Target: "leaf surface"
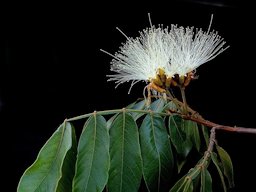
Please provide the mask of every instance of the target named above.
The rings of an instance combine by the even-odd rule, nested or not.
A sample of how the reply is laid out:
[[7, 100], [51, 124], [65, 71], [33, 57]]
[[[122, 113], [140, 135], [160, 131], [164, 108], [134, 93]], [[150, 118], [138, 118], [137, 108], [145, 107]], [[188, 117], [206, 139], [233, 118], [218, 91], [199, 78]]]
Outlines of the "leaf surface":
[[136, 192], [139, 188], [142, 176], [142, 163], [140, 147], [139, 142], [139, 135], [138, 128], [132, 116], [124, 111], [124, 112], [119, 114], [115, 119], [110, 128], [110, 155], [111, 161], [109, 174], [108, 187], [108, 191], [115, 192], [128, 191], [132, 191]]
[[231, 159], [228, 153], [221, 147], [217, 145], [216, 144], [217, 151], [223, 166], [224, 172], [224, 174], [227, 178], [228, 179], [229, 187], [234, 187], [234, 178], [233, 167]]
[[[71, 183], [70, 179], [72, 178], [73, 172], [72, 168], [69, 170], [62, 170], [68, 168], [63, 166], [65, 159], [73, 159], [76, 157], [71, 157], [65, 158], [69, 155], [75, 155], [75, 153], [68, 153], [71, 149], [74, 142], [72, 141], [74, 138], [71, 124], [69, 122], [65, 122], [58, 127], [58, 128], [48, 140], [44, 145], [39, 152], [37, 157], [34, 163], [29, 167], [27, 169], [22, 176], [19, 182], [17, 190], [19, 192], [42, 191], [56, 191], [60, 181], [66, 180], [66, 183], [62, 183], [59, 185], [66, 185], [68, 191], [71, 187], [69, 186]], [[66, 179], [62, 178], [62, 174], [64, 173], [70, 173], [71, 177], [67, 177]]]
[[143, 171], [144, 179], [146, 183], [147, 187], [150, 191], [160, 191], [160, 182], [161, 178], [165, 179], [170, 178], [173, 168], [173, 156], [170, 141], [168, 137], [168, 133], [165, 126], [163, 118], [159, 116], [155, 115], [149, 114], [144, 119], [140, 128], [140, 133], [141, 145], [143, 164]]
[[103, 116], [94, 114], [87, 120], [84, 126], [81, 134], [78, 145], [78, 150], [75, 175], [73, 183], [73, 191], [79, 192], [92, 191], [102, 191], [107, 183], [108, 177], [108, 173], [110, 164], [109, 149], [109, 136], [107, 128], [106, 121]]

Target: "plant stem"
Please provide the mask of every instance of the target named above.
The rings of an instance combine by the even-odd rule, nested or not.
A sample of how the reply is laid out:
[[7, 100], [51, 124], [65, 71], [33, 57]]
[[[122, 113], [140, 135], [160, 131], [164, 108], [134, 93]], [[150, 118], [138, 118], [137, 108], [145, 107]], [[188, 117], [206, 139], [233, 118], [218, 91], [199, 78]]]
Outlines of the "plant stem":
[[[65, 121], [73, 121], [87, 118], [91, 116], [96, 114], [99, 115], [109, 115], [119, 113], [126, 111], [127, 112], [131, 112], [149, 114], [156, 114], [162, 116], [169, 116], [175, 114], [180, 115], [183, 119], [187, 119], [193, 121], [211, 128], [213, 128], [216, 130], [221, 130], [229, 132], [244, 133], [252, 134], [256, 134], [256, 128], [235, 127], [223, 125], [218, 124], [204, 119], [195, 111], [186, 105], [187, 110], [187, 114], [171, 111], [170, 110], [165, 113], [156, 112], [149, 110], [139, 110], [123, 108], [124, 109], [117, 109], [111, 110], [99, 111], [78, 116], [71, 118], [66, 119]], [[177, 99], [172, 97], [170, 100], [174, 102], [177, 106], [181, 106], [184, 104]], [[193, 115], [187, 115], [189, 111]]]
[[167, 99], [171, 100], [176, 106], [178, 110], [179, 109], [181, 111], [182, 111], [183, 105], [183, 103], [181, 102], [172, 95], [170, 91], [167, 90], [166, 95], [167, 93]]
[[209, 162], [208, 160], [211, 155], [211, 153], [212, 153], [215, 142], [216, 135], [215, 131], [216, 127], [213, 127], [211, 130], [210, 139], [207, 149], [204, 154], [202, 161], [201, 160], [200, 164], [197, 165], [197, 169], [207, 168]]
[[256, 128], [251, 128], [239, 127], [233, 126], [235, 127], [230, 126], [222, 125], [214, 123], [210, 121], [206, 120], [202, 118], [196, 118], [192, 116], [187, 116], [183, 115], [181, 116], [185, 119], [188, 119], [198, 123], [204, 125], [208, 127], [213, 127], [217, 130], [221, 130], [230, 132], [245, 133], [256, 134]]
[[188, 114], [188, 110], [186, 98], [185, 93], [185, 87], [181, 86], [180, 88], [182, 99], [184, 106], [184, 111], [183, 111], [186, 116]]
[[155, 112], [151, 110], [139, 110], [123, 108], [123, 109], [106, 110], [102, 111], [95, 111], [91, 113], [86, 114], [74, 117], [66, 119], [65, 121], [73, 121], [82, 119], [87, 118], [91, 116], [96, 114], [99, 115], [110, 115], [123, 112], [125, 111], [126, 112], [145, 113], [143, 114], [156, 114], [162, 116], [168, 116], [171, 114], [167, 113]]
[[216, 127], [213, 127], [211, 130], [210, 139], [207, 150], [205, 153], [204, 157], [204, 161], [205, 161], [210, 157], [212, 150], [213, 152], [213, 148], [215, 141], [216, 134], [215, 131]]

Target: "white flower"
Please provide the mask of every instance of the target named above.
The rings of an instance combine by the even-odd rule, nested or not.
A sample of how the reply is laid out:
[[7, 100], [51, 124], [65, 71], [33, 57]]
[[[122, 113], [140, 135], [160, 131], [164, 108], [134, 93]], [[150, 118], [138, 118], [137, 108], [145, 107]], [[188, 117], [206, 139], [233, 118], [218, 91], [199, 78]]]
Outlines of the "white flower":
[[136, 83], [140, 81], [149, 81], [155, 77], [159, 68], [161, 68], [167, 71], [170, 67], [169, 60], [170, 62], [170, 45], [171, 43], [167, 29], [158, 28], [152, 27], [144, 30], [140, 33], [140, 37], [135, 38], [128, 38], [127, 36], [127, 41], [113, 57], [115, 58], [111, 62], [111, 70], [118, 74], [108, 75], [110, 77], [109, 81], [116, 81], [117, 85], [125, 82], [132, 81], [131, 87]]
[[228, 48], [228, 47], [222, 48], [226, 42], [217, 34], [219, 33], [213, 31], [209, 33], [209, 29], [207, 32], [202, 31], [202, 29], [196, 29], [195, 33], [193, 27], [188, 27], [184, 29], [183, 27], [177, 27], [176, 25], [172, 25], [170, 30], [169, 35], [172, 40], [169, 51], [172, 52], [170, 57], [171, 71], [179, 75], [180, 76], [184, 76], [188, 73], [194, 70], [201, 65], [211, 60]]
[[[162, 80], [163, 73], [164, 75], [164, 79], [168, 79], [173, 78], [176, 74], [176, 77], [186, 76], [198, 67], [214, 58], [229, 47], [223, 48], [225, 43], [216, 31], [209, 32], [211, 24], [211, 21], [207, 32], [202, 31], [202, 29], [196, 29], [195, 33], [193, 27], [182, 28], [172, 24], [170, 29], [160, 26], [157, 28], [151, 24], [151, 27], [139, 32], [140, 36], [136, 38], [129, 38], [121, 31], [120, 31], [127, 39], [126, 43], [122, 44], [119, 51], [114, 55], [102, 50], [104, 52], [112, 56], [114, 58], [111, 62], [111, 71], [115, 72], [115, 74], [107, 75], [109, 77], [108, 81], [115, 81], [118, 85], [122, 83], [132, 81], [130, 89], [139, 81], [154, 82], [158, 82]], [[166, 82], [161, 82], [156, 85], [164, 89], [169, 88], [170, 85], [166, 86]], [[161, 70], [161, 77], [159, 74]]]

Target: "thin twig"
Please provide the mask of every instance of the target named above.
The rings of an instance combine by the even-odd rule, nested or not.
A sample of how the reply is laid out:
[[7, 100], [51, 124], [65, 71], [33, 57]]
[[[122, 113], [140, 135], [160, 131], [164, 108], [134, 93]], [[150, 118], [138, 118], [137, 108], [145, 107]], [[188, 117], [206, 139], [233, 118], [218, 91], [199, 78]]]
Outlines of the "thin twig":
[[184, 114], [188, 114], [188, 108], [185, 94], [185, 87], [180, 87], [181, 94], [183, 102], [183, 106]]
[[211, 155], [211, 154], [213, 150], [214, 145], [216, 140], [215, 141], [216, 136], [215, 129], [218, 127], [213, 127], [211, 130], [210, 139], [207, 149], [204, 154], [203, 159], [201, 163], [197, 165], [199, 168], [203, 168], [203, 167], [207, 166], [207, 161]]
[[256, 128], [252, 128], [238, 127], [235, 126], [235, 127], [223, 125], [214, 123], [210, 121], [206, 120], [202, 118], [199, 118], [191, 116], [182, 115], [183, 118], [186, 119], [191, 120], [200, 124], [204, 125], [208, 127], [215, 127], [216, 130], [220, 130], [232, 132], [241, 133], [245, 133], [256, 134]]

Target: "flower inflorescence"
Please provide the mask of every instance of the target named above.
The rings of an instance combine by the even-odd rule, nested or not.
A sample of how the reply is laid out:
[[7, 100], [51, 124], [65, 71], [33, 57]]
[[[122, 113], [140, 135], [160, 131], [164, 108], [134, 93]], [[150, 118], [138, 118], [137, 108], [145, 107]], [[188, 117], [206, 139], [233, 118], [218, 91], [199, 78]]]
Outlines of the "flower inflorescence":
[[183, 86], [187, 86], [194, 77], [195, 70], [201, 65], [211, 60], [228, 48], [228, 46], [224, 47], [225, 43], [224, 39], [214, 30], [210, 32], [212, 18], [208, 29], [206, 32], [201, 29], [194, 29], [194, 27], [179, 27], [176, 25], [171, 25], [170, 29], [169, 27], [163, 28], [162, 24], [157, 27], [153, 26], [150, 21], [151, 27], [139, 32], [140, 36], [136, 38], [128, 37], [121, 31], [121, 32], [127, 39], [126, 43], [123, 43], [118, 52], [113, 55], [103, 50], [102, 51], [112, 56], [114, 58], [111, 62], [111, 71], [115, 72], [115, 74], [107, 75], [109, 77], [108, 81], [115, 81], [119, 85], [122, 83], [132, 81], [130, 89], [134, 86], [133, 85], [140, 81], [145, 81], [155, 85], [160, 88], [160, 92], [168, 88], [172, 85], [180, 84]]

